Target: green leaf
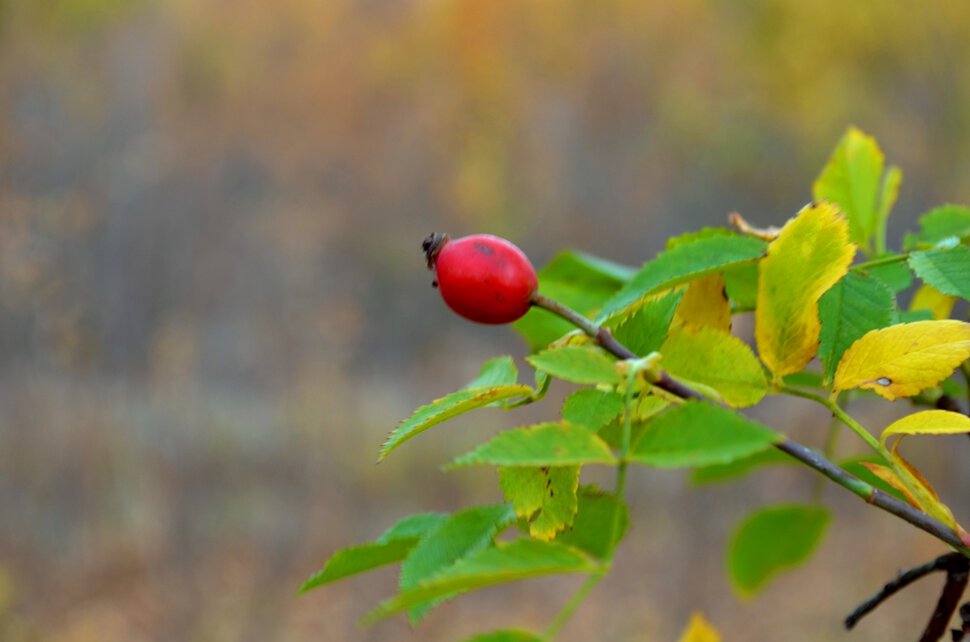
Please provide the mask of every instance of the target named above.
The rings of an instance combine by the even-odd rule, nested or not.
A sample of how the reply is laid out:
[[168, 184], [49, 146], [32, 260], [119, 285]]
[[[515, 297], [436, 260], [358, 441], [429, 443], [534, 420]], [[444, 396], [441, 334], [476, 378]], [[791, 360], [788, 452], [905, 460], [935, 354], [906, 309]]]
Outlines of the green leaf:
[[560, 535], [556, 541], [573, 546], [590, 554], [599, 559], [607, 559], [626, 533], [629, 525], [628, 508], [624, 502], [612, 494], [599, 491], [591, 487], [582, 487], [578, 499], [578, 509], [571, 528]]
[[353, 546], [341, 550], [336, 553], [327, 561], [322, 570], [311, 576], [299, 589], [299, 594], [346, 577], [372, 570], [404, 559], [409, 551], [414, 547], [418, 540], [414, 538], [392, 540], [384, 544], [371, 543]]
[[513, 467], [500, 467], [500, 485], [507, 500], [513, 505], [518, 517], [530, 519], [529, 532], [532, 537], [543, 540], [550, 540], [556, 537], [557, 533], [570, 526], [577, 511], [577, 493], [580, 470], [580, 466], [535, 467]]
[[817, 201], [827, 200], [837, 205], [846, 215], [849, 221], [851, 240], [861, 246], [868, 255], [871, 251], [870, 240], [884, 221], [880, 221], [879, 199], [882, 192], [884, 157], [874, 138], [852, 126], [839, 142], [827, 164], [813, 186], [813, 198]]
[[526, 631], [515, 629], [507, 629], [478, 635], [467, 639], [466, 642], [542, 642], [542, 639], [534, 634]]
[[734, 307], [743, 310], [752, 310], [756, 307], [759, 269], [757, 264], [752, 263], [725, 270], [723, 274], [726, 290], [730, 301], [734, 302]]
[[743, 596], [753, 596], [781, 571], [795, 567], [806, 561], [820, 541], [830, 521], [830, 512], [821, 506], [792, 504], [767, 507], [757, 511], [744, 520], [734, 534], [729, 545], [728, 554], [729, 574], [735, 589]]
[[932, 246], [952, 237], [963, 240], [970, 238], [970, 208], [957, 205], [948, 204], [936, 208], [922, 215], [919, 220], [921, 227], [920, 233], [907, 236], [903, 246], [908, 250], [914, 250], [921, 246]]
[[612, 390], [584, 389], [573, 393], [566, 398], [562, 411], [562, 419], [569, 423], [583, 426], [595, 432], [610, 422], [622, 413], [624, 406], [624, 399], [622, 395]]
[[479, 387], [500, 386], [508, 386], [518, 384], [518, 371], [513, 360], [510, 356], [502, 356], [486, 361], [483, 365], [478, 376], [464, 388], [466, 389]]
[[913, 274], [905, 260], [868, 268], [864, 273], [877, 279], [887, 285], [894, 293], [898, 293], [910, 287], [913, 282]]
[[527, 357], [527, 361], [534, 367], [562, 380], [582, 384], [595, 384], [599, 383], [618, 384], [622, 380], [615, 366], [615, 361], [606, 355], [601, 349], [589, 346], [564, 346], [564, 347], [548, 350]]
[[[496, 534], [514, 521], [515, 513], [510, 505], [499, 505], [475, 507], [451, 515], [423, 537], [407, 556], [402, 565], [399, 585], [402, 591], [407, 591], [463, 559], [491, 545]], [[410, 614], [412, 624], [421, 619], [434, 605], [433, 600], [426, 603], [414, 604]]]
[[725, 464], [717, 464], [693, 469], [691, 476], [691, 482], [697, 484], [716, 483], [731, 480], [744, 475], [755, 470], [766, 466], [795, 464], [797, 462], [792, 457], [779, 450], [771, 448]]
[[641, 436], [633, 446], [630, 456], [631, 461], [661, 468], [705, 466], [720, 463], [726, 463], [749, 456], [764, 449], [781, 440], [781, 436], [768, 428], [727, 409], [706, 402], [689, 401], [664, 412], [649, 421]]
[[[667, 407], [671, 403], [663, 398], [654, 395], [640, 396], [634, 404], [631, 431], [631, 443], [635, 443], [644, 430], [648, 421]], [[599, 436], [611, 447], [617, 449], [621, 448], [623, 440], [624, 419], [621, 415], [599, 430]]]
[[767, 384], [762, 366], [750, 348], [738, 338], [708, 326], [684, 327], [672, 333], [662, 347], [662, 367], [674, 378], [690, 383], [698, 383], [714, 390], [728, 405], [739, 407], [754, 405], [762, 399], [767, 391]]
[[478, 387], [459, 390], [418, 409], [411, 416], [392, 431], [382, 446], [378, 461], [385, 459], [387, 455], [403, 443], [434, 426], [469, 411], [489, 405], [499, 401], [520, 397], [530, 397], [534, 392], [529, 386], [516, 384]]
[[634, 312], [626, 318], [618, 317], [619, 323], [615, 325], [612, 331], [617, 340], [637, 355], [645, 356], [657, 350], [666, 338], [674, 315], [684, 295], [684, 291], [673, 291], [662, 296], [647, 300]]
[[883, 178], [879, 201], [876, 224], [876, 241], [875, 250], [878, 255], [886, 251], [886, 229], [889, 216], [897, 200], [903, 176], [900, 168], [896, 166], [889, 166]]
[[878, 279], [850, 271], [819, 300], [819, 316], [821, 323], [819, 354], [827, 382], [831, 381], [841, 356], [849, 346], [869, 331], [891, 324], [895, 301], [892, 291]]
[[917, 252], [910, 255], [909, 264], [919, 278], [942, 293], [970, 300], [970, 247], [958, 246], [951, 249], [940, 249]]
[[599, 562], [579, 549], [557, 542], [546, 542], [530, 539], [519, 539], [509, 543], [501, 542], [461, 559], [451, 566], [434, 576], [384, 602], [363, 618], [366, 623], [373, 623], [394, 614], [428, 602], [460, 593], [505, 583], [561, 573], [594, 573], [603, 570]]
[[685, 245], [689, 245], [699, 240], [715, 237], [721, 237], [738, 235], [735, 230], [724, 227], [705, 227], [700, 229], [684, 233], [676, 236], [668, 237], [664, 248], [669, 251]]
[[346, 577], [375, 569], [402, 560], [417, 543], [419, 539], [443, 521], [448, 515], [436, 513], [425, 513], [410, 516], [401, 520], [372, 543], [348, 547], [337, 552], [327, 561], [322, 569], [310, 577], [299, 589], [300, 594], [318, 587]]
[[[566, 251], [559, 254], [537, 274], [540, 292], [587, 316], [591, 315], [627, 281], [632, 277], [633, 269], [582, 253]], [[529, 344], [532, 351], [540, 350], [565, 334], [575, 329], [570, 323], [543, 309], [534, 307], [513, 326]]]
[[765, 250], [764, 242], [753, 237], [733, 234], [720, 234], [706, 238], [700, 238], [687, 244], [677, 246], [660, 254], [653, 260], [646, 263], [635, 276], [602, 306], [597, 322], [603, 322], [608, 318], [627, 311], [648, 296], [712, 273], [747, 263], [753, 263], [762, 256]]
[[928, 321], [937, 320], [932, 311], [933, 310], [923, 309], [912, 310], [894, 311], [891, 325], [905, 324], [923, 321]]
[[480, 464], [507, 466], [566, 466], [598, 463], [615, 464], [616, 460], [607, 444], [593, 432], [583, 426], [566, 423], [543, 423], [528, 427], [504, 431], [471, 452], [457, 458], [452, 462], [451, 467]]

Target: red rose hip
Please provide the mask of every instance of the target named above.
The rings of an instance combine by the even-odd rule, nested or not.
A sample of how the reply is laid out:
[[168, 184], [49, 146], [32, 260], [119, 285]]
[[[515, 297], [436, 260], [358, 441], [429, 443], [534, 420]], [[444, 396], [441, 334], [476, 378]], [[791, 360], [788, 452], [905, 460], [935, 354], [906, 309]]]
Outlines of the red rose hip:
[[523, 252], [512, 243], [502, 238], [485, 234], [472, 235], [452, 240], [445, 234], [431, 234], [423, 243], [429, 269], [433, 270], [436, 284], [445, 302], [453, 311], [469, 320], [485, 324], [502, 324], [514, 321], [523, 316], [529, 309], [538, 284], [534, 268]]

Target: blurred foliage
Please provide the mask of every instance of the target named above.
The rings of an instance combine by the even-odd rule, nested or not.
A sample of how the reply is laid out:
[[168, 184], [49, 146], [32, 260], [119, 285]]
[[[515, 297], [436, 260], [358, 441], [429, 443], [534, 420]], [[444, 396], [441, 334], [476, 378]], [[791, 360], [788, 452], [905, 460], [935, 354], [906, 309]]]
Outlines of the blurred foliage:
[[[420, 400], [433, 398], [474, 374], [475, 363], [502, 352], [524, 351], [508, 331], [456, 325], [430, 294], [418, 247], [429, 230], [508, 234], [540, 264], [566, 246], [637, 265], [660, 249], [666, 236], [716, 222], [737, 208], [754, 224], [780, 224], [810, 198], [810, 183], [850, 122], [873, 134], [907, 175], [890, 231], [890, 246], [929, 206], [970, 200], [970, 4], [940, 0], [913, 7], [895, 3], [800, 2], [469, 0], [236, 0], [0, 0], [0, 513], [0, 558], [14, 578], [13, 614], [35, 624], [41, 639], [145, 639], [327, 639], [388, 639], [388, 629], [362, 633], [352, 624], [353, 593], [341, 593], [326, 607], [289, 598], [303, 573], [340, 545], [372, 536], [401, 500], [415, 461], [370, 467], [384, 434]], [[483, 491], [463, 476], [440, 488], [432, 477], [421, 509], [448, 509]], [[637, 624], [660, 639], [674, 639], [665, 608], [690, 612], [671, 591], [662, 591], [655, 619]], [[819, 623], [786, 612], [779, 639], [806, 639]], [[728, 610], [710, 613], [728, 638], [745, 639], [745, 622]], [[424, 630], [430, 639], [457, 639], [457, 624], [436, 619]], [[474, 617], [492, 621], [503, 606], [476, 607]], [[970, 487], [956, 465], [947, 485]]]

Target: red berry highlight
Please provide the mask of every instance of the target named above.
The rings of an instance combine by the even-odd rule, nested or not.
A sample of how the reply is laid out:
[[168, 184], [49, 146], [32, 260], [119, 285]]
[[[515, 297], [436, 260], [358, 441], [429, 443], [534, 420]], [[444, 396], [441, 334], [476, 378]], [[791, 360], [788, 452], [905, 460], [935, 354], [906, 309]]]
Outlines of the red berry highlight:
[[429, 267], [435, 273], [435, 281], [446, 304], [459, 315], [472, 321], [485, 324], [501, 324], [513, 322], [523, 316], [531, 307], [531, 298], [538, 286], [535, 270], [527, 257], [517, 246], [500, 237], [484, 234], [472, 235], [452, 240], [443, 234], [431, 234], [423, 244]]

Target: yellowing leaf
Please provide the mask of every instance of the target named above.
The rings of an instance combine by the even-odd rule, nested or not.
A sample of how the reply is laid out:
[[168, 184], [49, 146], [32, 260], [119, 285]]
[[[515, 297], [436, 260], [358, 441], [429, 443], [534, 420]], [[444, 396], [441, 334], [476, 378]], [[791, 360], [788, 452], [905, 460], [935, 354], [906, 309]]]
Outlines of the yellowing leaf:
[[769, 245], [766, 257], [761, 261], [755, 322], [756, 341], [762, 360], [777, 378], [799, 371], [811, 360], [818, 348], [820, 325], [818, 317], [818, 302], [822, 295], [847, 273], [855, 253], [855, 246], [848, 241], [848, 224], [835, 205], [827, 203], [809, 205], [786, 224], [778, 237]]
[[687, 623], [687, 627], [681, 635], [677, 642], [721, 642], [721, 635], [701, 613], [695, 613], [690, 616], [690, 622]]
[[920, 503], [915, 496], [892, 468], [875, 462], [864, 461], [860, 464], [890, 486], [900, 492], [913, 507], [922, 510]]
[[910, 311], [926, 309], [932, 312], [934, 318], [938, 320], [949, 318], [951, 312], [958, 297], [945, 294], [925, 283], [915, 292], [909, 306]]
[[577, 510], [577, 493], [580, 470], [580, 466], [544, 467], [511, 467], [499, 467], [500, 485], [507, 500], [512, 503], [517, 516], [530, 519], [529, 532], [533, 538], [548, 541], [554, 539], [559, 531], [571, 526]]
[[731, 309], [726, 295], [724, 279], [721, 274], [716, 273], [691, 282], [676, 310], [673, 328], [685, 325], [706, 326], [727, 332], [731, 330]]
[[970, 433], [970, 418], [960, 413], [943, 410], [926, 410], [909, 415], [893, 423], [883, 431], [881, 439], [884, 446], [889, 438], [894, 435], [914, 435], [918, 434], [933, 435]]
[[764, 370], [748, 345], [736, 337], [709, 326], [689, 326], [671, 332], [666, 342], [661, 346], [662, 362], [664, 369], [675, 378], [710, 388], [726, 403], [735, 407], [751, 406], [759, 402], [768, 391]]
[[957, 524], [950, 509], [940, 501], [938, 495], [932, 486], [923, 476], [918, 469], [906, 460], [897, 452], [904, 436], [921, 434], [934, 435], [970, 433], [970, 418], [960, 413], [942, 410], [928, 410], [909, 415], [893, 423], [883, 431], [881, 438], [883, 446], [892, 436], [899, 435], [891, 450], [895, 471], [905, 488], [901, 487], [877, 471], [870, 468], [873, 472], [905, 494], [911, 503], [950, 526], [956, 528]]
[[897, 452], [899, 441], [894, 444], [891, 452], [895, 471], [904, 482], [915, 498], [919, 506], [924, 512], [956, 530], [959, 527], [951, 510], [940, 500], [937, 492], [920, 471]]
[[871, 331], [864, 335], [845, 351], [835, 373], [834, 390], [839, 391], [858, 387], [872, 390], [887, 399], [910, 396], [935, 385], [950, 375], [955, 368], [970, 357], [970, 323], [952, 320], [934, 320], [901, 324]]
[[721, 642], [721, 637], [717, 630], [707, 621], [702, 614], [695, 612], [691, 617], [687, 627], [679, 638], [678, 642]]

